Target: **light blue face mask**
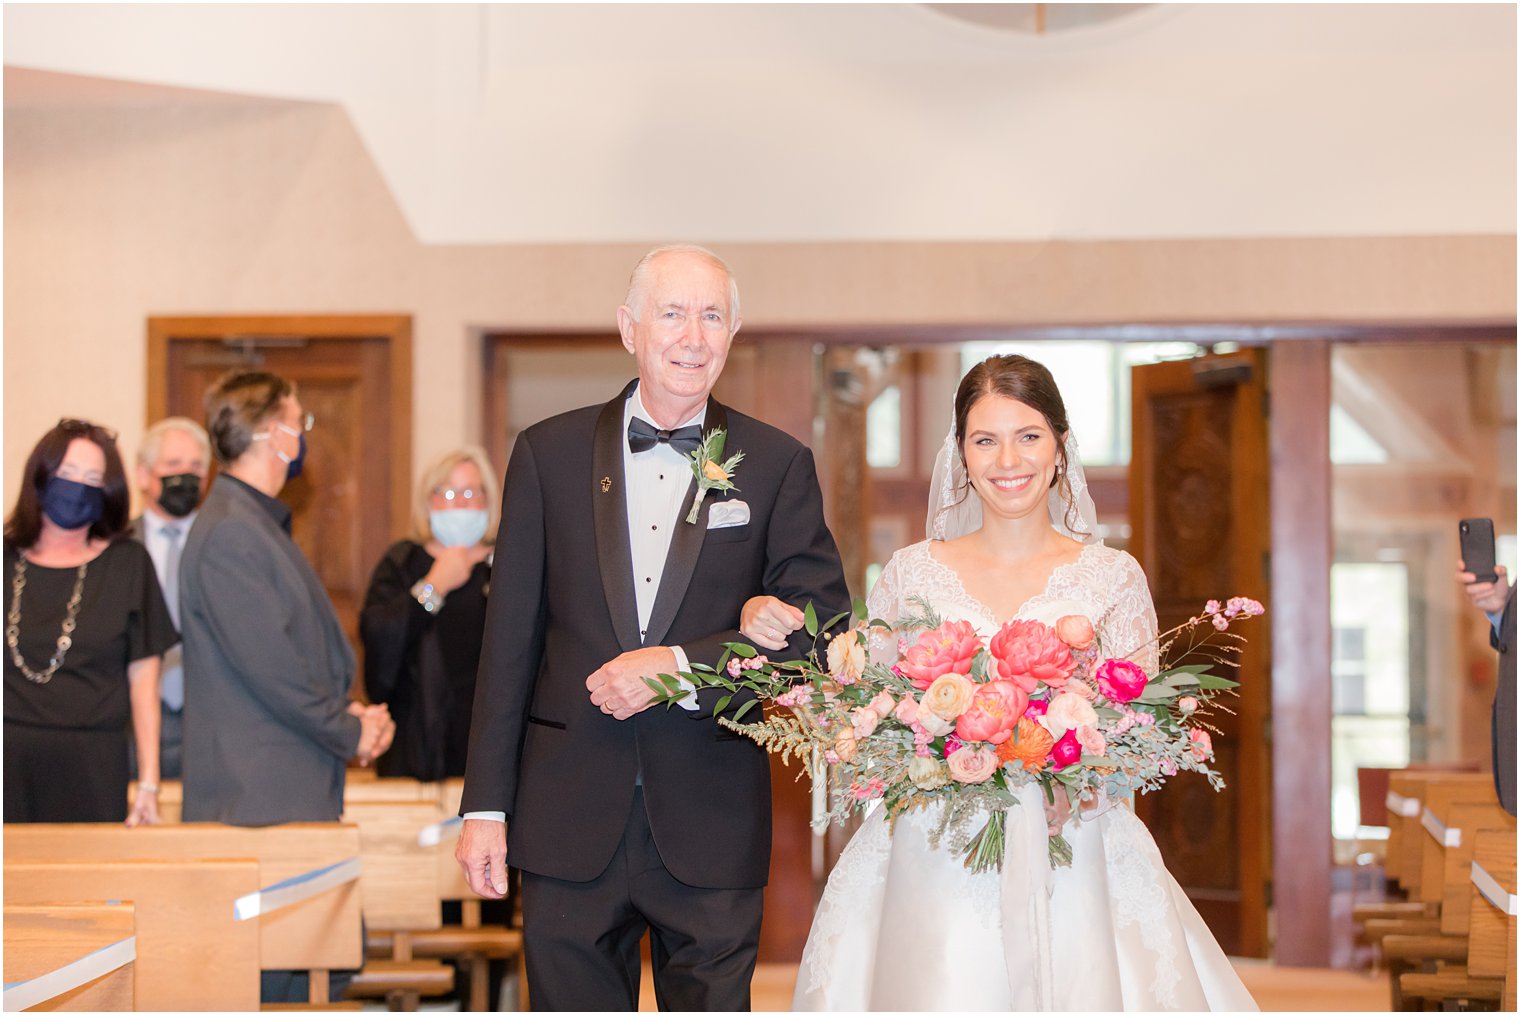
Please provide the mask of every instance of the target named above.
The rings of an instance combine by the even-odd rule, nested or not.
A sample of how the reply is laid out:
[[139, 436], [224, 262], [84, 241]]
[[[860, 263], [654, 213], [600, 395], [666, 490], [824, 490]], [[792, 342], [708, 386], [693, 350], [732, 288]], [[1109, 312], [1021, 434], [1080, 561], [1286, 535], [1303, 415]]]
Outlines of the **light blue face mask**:
[[480, 542], [487, 532], [489, 515], [486, 510], [465, 508], [430, 511], [429, 522], [433, 537], [445, 547], [472, 546]]

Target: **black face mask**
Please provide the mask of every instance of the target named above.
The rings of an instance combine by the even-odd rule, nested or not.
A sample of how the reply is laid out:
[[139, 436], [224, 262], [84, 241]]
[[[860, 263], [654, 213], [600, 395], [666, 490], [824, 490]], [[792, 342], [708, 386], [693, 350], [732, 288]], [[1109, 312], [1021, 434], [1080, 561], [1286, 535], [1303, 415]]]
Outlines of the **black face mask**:
[[182, 518], [194, 511], [200, 500], [200, 477], [193, 473], [185, 473], [161, 478], [162, 489], [158, 499], [160, 506], [173, 517]]

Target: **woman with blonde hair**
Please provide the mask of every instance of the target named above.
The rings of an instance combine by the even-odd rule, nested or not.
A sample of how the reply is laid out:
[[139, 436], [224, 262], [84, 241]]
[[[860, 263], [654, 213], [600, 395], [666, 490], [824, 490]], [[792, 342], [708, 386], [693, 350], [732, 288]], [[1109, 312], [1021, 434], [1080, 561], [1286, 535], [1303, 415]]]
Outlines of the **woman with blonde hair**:
[[415, 496], [412, 537], [393, 544], [374, 570], [360, 620], [366, 691], [372, 702], [388, 704], [397, 726], [395, 743], [377, 765], [378, 774], [434, 781], [464, 774], [476, 673], [481, 649], [493, 543], [499, 516], [499, 489], [494, 469], [482, 448], [467, 446], [443, 454], [424, 471]]

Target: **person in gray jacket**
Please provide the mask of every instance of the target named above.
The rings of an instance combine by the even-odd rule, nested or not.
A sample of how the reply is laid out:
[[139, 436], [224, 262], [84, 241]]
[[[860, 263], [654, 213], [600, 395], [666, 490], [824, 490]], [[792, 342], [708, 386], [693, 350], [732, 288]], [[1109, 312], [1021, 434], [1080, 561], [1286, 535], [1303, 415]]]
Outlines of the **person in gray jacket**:
[[183, 819], [255, 826], [287, 822], [338, 820], [342, 811], [346, 762], [352, 757], [367, 765], [387, 748], [395, 728], [385, 706], [364, 706], [349, 699], [356, 661], [325, 589], [290, 535], [291, 510], [276, 497], [287, 481], [300, 473], [310, 421], [289, 381], [268, 372], [234, 371], [215, 382], [206, 394], [207, 428], [221, 469], [188, 536], [180, 564], [180, 607], [186, 672]]

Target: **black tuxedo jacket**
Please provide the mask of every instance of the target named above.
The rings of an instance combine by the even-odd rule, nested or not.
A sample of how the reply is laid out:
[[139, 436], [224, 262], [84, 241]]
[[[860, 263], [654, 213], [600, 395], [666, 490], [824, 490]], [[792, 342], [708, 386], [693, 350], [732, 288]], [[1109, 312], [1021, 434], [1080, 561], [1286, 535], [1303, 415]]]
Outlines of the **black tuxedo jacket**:
[[1502, 806], [1513, 816], [1516, 812], [1516, 747], [1517, 725], [1516, 702], [1516, 586], [1511, 586], [1502, 615], [1499, 632], [1491, 632], [1491, 642], [1500, 654], [1497, 686], [1491, 721], [1492, 761], [1496, 787]]
[[[737, 491], [707, 494], [697, 524], [685, 523], [697, 487], [693, 479], [683, 502], [645, 638], [638, 627], [623, 476], [624, 406], [636, 381], [611, 402], [552, 417], [519, 434], [506, 475], [461, 812], [498, 809], [508, 814], [509, 863], [531, 873], [582, 883], [601, 875], [619, 845], [640, 774], [650, 825], [662, 860], [676, 879], [699, 888], [757, 888], [767, 883], [771, 808], [768, 757], [755, 743], [719, 726], [710, 712], [721, 692], [703, 690], [698, 712], [657, 706], [620, 722], [591, 705], [585, 679], [610, 658], [638, 647], [680, 644], [692, 663], [716, 664], [724, 642], [741, 641], [737, 628], [741, 607], [749, 597], [767, 593], [799, 606], [810, 599], [822, 618], [850, 607], [837, 547], [825, 524], [813, 458], [809, 449], [777, 429], [709, 400], [704, 429], [727, 428], [727, 454], [746, 453], [733, 478]], [[719, 500], [743, 500], [751, 510], [748, 524], [707, 531], [710, 508]], [[793, 658], [812, 646], [800, 631], [791, 641]]]

